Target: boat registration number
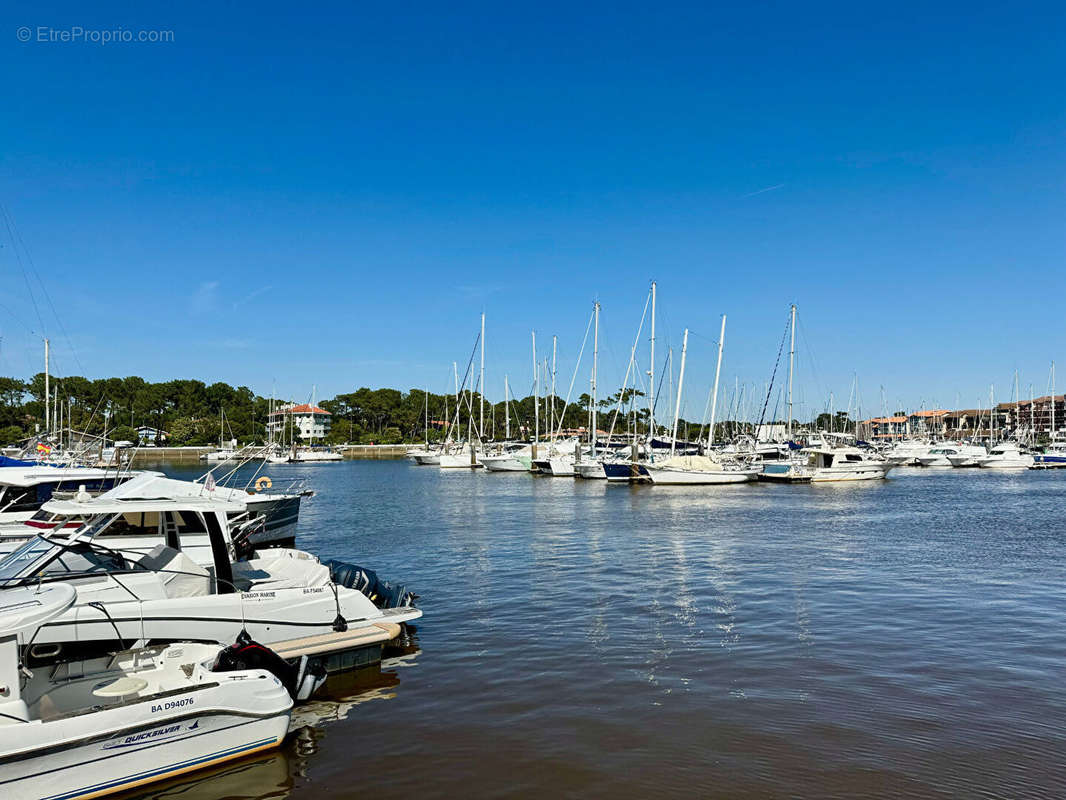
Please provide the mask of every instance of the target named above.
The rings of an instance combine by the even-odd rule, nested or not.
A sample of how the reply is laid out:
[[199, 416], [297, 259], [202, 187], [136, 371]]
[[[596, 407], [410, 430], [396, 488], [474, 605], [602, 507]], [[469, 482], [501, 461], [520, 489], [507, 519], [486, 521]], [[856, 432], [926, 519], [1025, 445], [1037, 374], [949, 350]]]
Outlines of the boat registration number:
[[166, 711], [188, 707], [194, 704], [194, 698], [189, 697], [152, 705], [152, 713], [156, 713]]

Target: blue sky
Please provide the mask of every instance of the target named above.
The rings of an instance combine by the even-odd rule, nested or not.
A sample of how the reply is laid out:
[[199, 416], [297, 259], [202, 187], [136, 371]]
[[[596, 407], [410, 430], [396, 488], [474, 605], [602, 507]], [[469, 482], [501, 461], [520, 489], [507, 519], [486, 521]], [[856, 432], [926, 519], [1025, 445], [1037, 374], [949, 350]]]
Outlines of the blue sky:
[[[447, 388], [453, 359], [466, 362], [483, 310], [488, 316], [488, 395], [500, 397], [504, 372], [522, 393], [531, 386], [529, 332], [559, 337], [561, 383], [567, 383], [594, 299], [603, 305], [601, 386], [618, 386], [651, 280], [658, 281], [660, 353], [692, 328], [684, 408], [700, 415], [713, 373], [719, 314], [728, 314], [723, 382], [762, 385], [769, 379], [791, 301], [800, 308], [798, 396], [807, 407], [846, 406], [856, 375], [865, 411], [880, 411], [882, 385], [889, 406], [973, 406], [993, 382], [1006, 400], [1014, 371], [1041, 394], [1052, 358], [1066, 365], [1064, 234], [1066, 19], [1056, 4], [993, 8], [951, 3], [867, 8], [854, 4], [541, 4], [516, 9], [496, 4], [322, 4], [297, 11], [287, 4], [181, 4], [167, 9], [105, 3], [8, 5], [0, 35], [0, 66], [7, 78], [0, 120], [0, 201], [14, 220], [33, 267], [0, 225], [0, 373], [25, 375], [39, 369], [41, 332], [51, 336], [60, 373], [219, 379], [302, 398], [371, 386]], [[40, 42], [37, 27], [174, 31], [170, 43]], [[17, 41], [24, 24], [34, 40]]]

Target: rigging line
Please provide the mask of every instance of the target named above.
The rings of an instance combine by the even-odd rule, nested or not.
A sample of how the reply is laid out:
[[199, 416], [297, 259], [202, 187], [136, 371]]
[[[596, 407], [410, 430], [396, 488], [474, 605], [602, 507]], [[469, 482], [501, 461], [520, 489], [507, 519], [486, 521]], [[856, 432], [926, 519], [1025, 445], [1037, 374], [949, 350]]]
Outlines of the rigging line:
[[51, 310], [68, 345], [76, 363], [83, 374], [87, 371], [81, 362], [66, 330], [62, 318], [57, 312], [47, 287], [41, 278], [28, 248], [23, 241], [21, 233], [10, 214], [10, 212], [5, 209], [15, 235], [38, 282]]
[[636, 351], [640, 338], [650, 301], [650, 291], [649, 293], [631, 351], [631, 355], [626, 371], [624, 380], [619, 395], [618, 404], [613, 414], [608, 437], [608, 443], [613, 435], [619, 412], [623, 409], [625, 397], [625, 393], [628, 382], [629, 376], [632, 371], [635, 364]]
[[769, 384], [767, 390], [759, 420], [759, 427], [763, 426], [768, 405], [773, 388], [778, 368], [779, 367], [783, 351], [783, 347], [788, 335], [789, 325], [790, 318], [786, 322], [781, 341]]
[[15, 239], [7, 210], [3, 204], [0, 204], [0, 217], [2, 217], [10, 239], [16, 262], [21, 272], [33, 307], [40, 326], [40, 331], [41, 335], [46, 335], [46, 331], [35, 296], [33, 292], [25, 266], [18, 248], [15, 244]]
[[[556, 439], [561, 432], [564, 424], [566, 410], [570, 401], [574, 384], [579, 370], [582, 357], [595, 316], [595, 308], [590, 316], [574, 370], [570, 383], [566, 400], [561, 413], [557, 430], [552, 433], [552, 440]], [[555, 398], [553, 397], [552, 402], [554, 407]]]

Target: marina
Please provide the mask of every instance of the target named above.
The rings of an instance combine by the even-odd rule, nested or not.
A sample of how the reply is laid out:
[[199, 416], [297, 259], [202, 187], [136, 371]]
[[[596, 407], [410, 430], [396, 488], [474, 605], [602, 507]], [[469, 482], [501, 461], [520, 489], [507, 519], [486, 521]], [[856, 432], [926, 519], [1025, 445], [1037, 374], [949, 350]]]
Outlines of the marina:
[[[433, 781], [438, 796], [557, 792], [620, 796], [866, 796], [1044, 796], [1043, 787], [1066, 781], [1066, 750], [1055, 728], [1066, 698], [1056, 665], [1066, 654], [1065, 556], [1057, 523], [1066, 472], [897, 469], [886, 480], [814, 485], [655, 488], [478, 471], [441, 471], [399, 461], [355, 461], [315, 472], [316, 495], [301, 513], [297, 543], [330, 559], [361, 557], [419, 587], [425, 614], [403, 649], [345, 682], [327, 683], [324, 696], [294, 712], [303, 722], [277, 752], [228, 771], [178, 781], [137, 797], [213, 799], [228, 774], [241, 779], [229, 796], [245, 798], [312, 797], [350, 773], [353, 752], [361, 754], [357, 774], [387, 797], [409, 796]], [[429, 517], [405, 501], [411, 495], [426, 497], [435, 512]], [[492, 761], [470, 770], [488, 739], [494, 741]]]
[[707, 4], [341, 4], [190, 7], [60, 1], [43, 10], [26, 7], [8, 28], [0, 213], [0, 800], [586, 800], [1058, 800], [1066, 797], [1066, 399], [1056, 372], [1066, 341], [1054, 311], [1062, 296], [1064, 18], [1060, 7], [909, 7]]

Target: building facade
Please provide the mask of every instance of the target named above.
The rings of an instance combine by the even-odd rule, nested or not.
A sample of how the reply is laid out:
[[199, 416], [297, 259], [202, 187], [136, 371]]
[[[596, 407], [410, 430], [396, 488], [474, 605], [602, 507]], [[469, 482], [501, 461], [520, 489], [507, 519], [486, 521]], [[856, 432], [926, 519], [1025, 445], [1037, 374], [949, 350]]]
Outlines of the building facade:
[[279, 407], [269, 415], [267, 429], [274, 441], [284, 441], [291, 430], [300, 440], [323, 439], [331, 430], [331, 413], [318, 407], [307, 404], [290, 404]]

